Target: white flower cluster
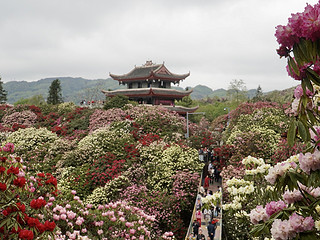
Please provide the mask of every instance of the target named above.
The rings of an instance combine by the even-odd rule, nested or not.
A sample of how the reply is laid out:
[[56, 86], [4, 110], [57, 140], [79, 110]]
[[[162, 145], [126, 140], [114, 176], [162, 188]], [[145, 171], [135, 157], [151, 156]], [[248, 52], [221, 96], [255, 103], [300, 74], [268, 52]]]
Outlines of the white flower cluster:
[[246, 175], [252, 175], [263, 174], [268, 173], [268, 171], [271, 166], [270, 164], [264, 164], [259, 166], [255, 169], [247, 170], [245, 170]]
[[236, 217], [241, 218], [246, 218], [250, 216], [246, 211], [241, 210], [241, 211], [236, 212], [235, 215]]
[[56, 134], [50, 131], [45, 128], [41, 128], [37, 129], [32, 127], [30, 128], [20, 129], [16, 131], [9, 135], [6, 141], [9, 142], [13, 143], [19, 150], [24, 152], [28, 151], [32, 151], [40, 147], [45, 143], [47, 144], [51, 144], [57, 140], [58, 138]]
[[238, 210], [242, 209], [242, 207], [241, 203], [235, 201], [233, 202], [228, 204], [224, 204], [222, 207], [224, 211], [227, 211], [232, 209], [233, 210]]
[[218, 205], [216, 204], [221, 202], [222, 193], [220, 192], [216, 192], [211, 195], [209, 195], [201, 199], [203, 204], [205, 205], [209, 204], [208, 205], [214, 204], [212, 205]]
[[296, 162], [296, 158], [297, 157], [293, 156], [286, 160], [287, 161], [277, 163], [277, 164], [269, 169], [268, 175], [265, 176], [265, 178], [269, 183], [274, 184], [275, 184], [276, 180], [278, 177], [283, 175], [290, 169], [295, 169], [297, 166]]
[[249, 156], [245, 158], [242, 160], [242, 164], [244, 164], [246, 166], [255, 166], [255, 167], [264, 165], [265, 163], [263, 159], [261, 158], [258, 159], [249, 155]]
[[227, 188], [227, 190], [230, 194], [231, 195], [248, 195], [252, 193], [253, 191], [254, 193], [254, 188], [253, 184], [252, 184], [242, 187], [237, 188], [233, 186]]
[[299, 161], [299, 154], [295, 155], [294, 155], [287, 159], [286, 162], [290, 162], [288, 163], [293, 162], [298, 163]]
[[226, 183], [227, 187], [233, 187], [231, 186], [238, 187], [250, 185], [254, 184], [252, 183], [254, 182], [243, 180], [245, 179], [238, 179], [234, 177], [233, 178], [227, 181]]

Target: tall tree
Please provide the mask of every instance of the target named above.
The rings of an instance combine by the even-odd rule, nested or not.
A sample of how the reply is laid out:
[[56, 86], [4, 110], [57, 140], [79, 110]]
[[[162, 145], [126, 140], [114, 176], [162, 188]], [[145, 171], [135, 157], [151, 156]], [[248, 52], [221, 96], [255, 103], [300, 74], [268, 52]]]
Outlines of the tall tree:
[[256, 93], [252, 100], [254, 102], [261, 101], [263, 96], [263, 94], [262, 89], [260, 85], [258, 85], [258, 87], [256, 91]]
[[51, 84], [49, 88], [47, 102], [48, 104], [52, 104], [55, 105], [63, 102], [62, 97], [62, 92], [60, 83], [59, 79], [55, 79]]
[[1, 76], [0, 79], [0, 104], [6, 103], [7, 99], [7, 92], [3, 87], [3, 82], [1, 80]]
[[231, 96], [231, 98], [237, 102], [238, 103], [241, 99], [241, 101], [245, 101], [247, 98], [247, 90], [244, 81], [240, 79], [241, 80], [233, 79], [230, 83], [227, 94]]

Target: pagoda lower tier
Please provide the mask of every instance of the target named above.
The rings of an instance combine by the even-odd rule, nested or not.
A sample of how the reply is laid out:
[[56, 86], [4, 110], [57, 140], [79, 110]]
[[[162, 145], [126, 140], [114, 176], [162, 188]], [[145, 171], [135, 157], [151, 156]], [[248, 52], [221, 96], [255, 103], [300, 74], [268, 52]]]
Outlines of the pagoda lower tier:
[[122, 95], [126, 96], [131, 100], [136, 101], [141, 104], [146, 103], [144, 104], [161, 105], [169, 105], [173, 106], [175, 100], [181, 100], [184, 96], [189, 96], [192, 91], [193, 90], [183, 91], [178, 90], [174, 89], [158, 88], [137, 88], [135, 89], [120, 89], [112, 91], [108, 91], [102, 90], [103, 93], [108, 97], [113, 97], [118, 95]]

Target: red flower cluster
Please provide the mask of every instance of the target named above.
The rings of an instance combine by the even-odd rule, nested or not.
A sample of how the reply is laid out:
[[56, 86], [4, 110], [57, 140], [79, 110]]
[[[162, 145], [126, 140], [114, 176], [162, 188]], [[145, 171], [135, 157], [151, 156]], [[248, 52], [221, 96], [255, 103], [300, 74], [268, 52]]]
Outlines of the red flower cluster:
[[149, 146], [152, 142], [160, 140], [160, 136], [156, 134], [148, 133], [140, 137], [139, 142], [144, 146]]
[[32, 231], [25, 229], [24, 229], [20, 231], [19, 234], [19, 238], [22, 239], [30, 240], [34, 239], [34, 235]]
[[88, 174], [91, 175], [91, 181], [93, 185], [98, 186], [103, 186], [112, 179], [113, 179], [120, 175], [122, 170], [124, 167], [125, 159], [117, 160], [115, 155], [111, 153], [108, 154], [98, 159], [99, 160], [95, 160], [92, 166], [89, 170]]
[[51, 184], [56, 187], [57, 186], [57, 182], [56, 178], [51, 174], [49, 173], [43, 174], [45, 173], [40, 173], [36, 175], [40, 178], [36, 178], [37, 181], [39, 186], [42, 186], [44, 184], [49, 185]]
[[7, 189], [7, 185], [4, 183], [0, 183], [0, 191], [5, 191]]
[[23, 187], [25, 185], [26, 181], [27, 180], [23, 177], [19, 177], [19, 178], [14, 179], [13, 184], [18, 187]]
[[15, 123], [13, 123], [12, 128], [13, 131], [16, 131], [21, 128], [22, 129], [24, 129], [28, 127], [26, 126], [21, 124]]
[[17, 206], [10, 206], [3, 210], [2, 213], [5, 216], [7, 216], [14, 212], [20, 211], [24, 213], [26, 209], [25, 205], [19, 202], [15, 205]]
[[31, 208], [35, 209], [39, 209], [45, 206], [46, 205], [46, 201], [44, 199], [38, 198], [40, 199], [33, 199], [30, 203]]
[[11, 174], [12, 173], [16, 175], [19, 173], [19, 169], [20, 168], [11, 166], [7, 171], [7, 175]]

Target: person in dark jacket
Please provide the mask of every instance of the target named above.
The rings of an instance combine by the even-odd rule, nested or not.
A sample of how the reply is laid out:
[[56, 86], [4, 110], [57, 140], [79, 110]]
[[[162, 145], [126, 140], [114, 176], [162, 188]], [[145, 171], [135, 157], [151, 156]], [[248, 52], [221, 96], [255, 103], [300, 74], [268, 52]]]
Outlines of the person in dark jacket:
[[209, 238], [210, 236], [210, 240], [214, 240], [215, 232], [216, 228], [216, 224], [217, 224], [215, 220], [212, 221], [212, 223], [211, 221], [207, 227], [208, 233]]
[[201, 240], [205, 239], [205, 235], [202, 233], [202, 229], [200, 227], [199, 232], [197, 239], [197, 240]]
[[200, 225], [199, 224], [197, 220], [195, 219], [192, 225], [193, 227], [193, 231], [194, 237], [197, 237], [198, 235]]

